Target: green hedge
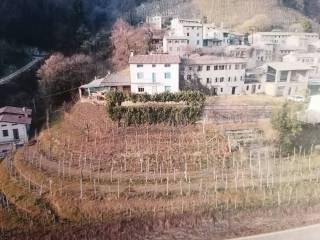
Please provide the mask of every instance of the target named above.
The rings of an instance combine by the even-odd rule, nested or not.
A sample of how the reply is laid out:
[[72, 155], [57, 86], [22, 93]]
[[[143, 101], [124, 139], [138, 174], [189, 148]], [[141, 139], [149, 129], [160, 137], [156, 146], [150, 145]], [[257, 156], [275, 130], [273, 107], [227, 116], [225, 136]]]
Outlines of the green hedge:
[[[146, 94], [131, 94], [126, 96], [121, 92], [111, 92], [107, 93], [107, 110], [110, 118], [115, 121], [121, 122], [127, 126], [141, 124], [150, 124], [167, 123], [172, 125], [183, 124], [192, 124], [196, 122], [201, 115], [203, 106], [205, 101], [205, 97], [201, 92], [187, 91], [189, 92], [169, 93], [165, 93], [152, 95]], [[138, 106], [121, 106], [121, 103], [126, 100], [136, 103], [159, 102], [163, 102], [163, 105], [149, 106], [144, 105]], [[177, 106], [168, 105], [164, 103], [169, 101], [174, 102], [183, 102], [185, 105]]]

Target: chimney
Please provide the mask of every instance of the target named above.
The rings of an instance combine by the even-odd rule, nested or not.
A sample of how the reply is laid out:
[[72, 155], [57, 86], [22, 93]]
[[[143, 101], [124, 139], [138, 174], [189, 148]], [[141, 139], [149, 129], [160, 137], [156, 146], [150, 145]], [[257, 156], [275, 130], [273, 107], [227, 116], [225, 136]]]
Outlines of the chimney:
[[22, 109], [24, 113], [24, 116], [27, 117], [28, 117], [28, 114], [26, 110], [26, 107], [23, 107]]

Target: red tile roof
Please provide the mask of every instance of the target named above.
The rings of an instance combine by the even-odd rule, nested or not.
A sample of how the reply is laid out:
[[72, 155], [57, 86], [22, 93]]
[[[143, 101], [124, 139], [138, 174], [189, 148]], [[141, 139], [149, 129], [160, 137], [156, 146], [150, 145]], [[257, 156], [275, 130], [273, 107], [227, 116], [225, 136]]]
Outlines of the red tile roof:
[[0, 108], [0, 122], [5, 122], [21, 124], [31, 124], [32, 119], [31, 118], [32, 110], [27, 108], [21, 108], [6, 106], [7, 107]]
[[0, 108], [0, 114], [6, 113], [13, 114], [22, 114], [24, 115], [26, 113], [31, 116], [32, 110], [28, 108], [20, 108], [16, 107], [6, 106], [7, 107]]
[[0, 117], [0, 122], [16, 123], [19, 124], [31, 124], [32, 119], [29, 117], [28, 117], [21, 115], [5, 114], [1, 114]]
[[158, 54], [154, 55], [139, 55], [131, 56], [129, 60], [129, 63], [132, 64], [179, 64], [181, 61], [179, 56], [173, 55]]

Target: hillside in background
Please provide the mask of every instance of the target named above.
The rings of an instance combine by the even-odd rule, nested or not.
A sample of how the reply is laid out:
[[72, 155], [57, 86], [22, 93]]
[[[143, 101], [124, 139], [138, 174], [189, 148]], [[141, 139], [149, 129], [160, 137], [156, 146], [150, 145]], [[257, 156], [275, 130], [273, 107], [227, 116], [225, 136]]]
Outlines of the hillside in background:
[[195, 6], [199, 8], [199, 12], [208, 17], [208, 20], [217, 23], [223, 22], [228, 25], [235, 26], [240, 30], [247, 31], [252, 27], [256, 28], [258, 30], [268, 30], [277, 27], [281, 27], [287, 30], [300, 30], [299, 27], [303, 29], [303, 25], [308, 21], [312, 23], [314, 31], [318, 31], [319, 27], [317, 23], [307, 16], [308, 12], [304, 7], [301, 9], [295, 5], [291, 5], [278, 0], [267, 0], [269, 1], [261, 0], [193, 0]]
[[194, 17], [201, 18], [206, 16], [209, 22], [213, 22], [217, 24], [223, 23], [228, 26], [234, 27], [240, 31], [248, 31], [253, 28], [257, 30], [270, 30], [273, 28], [282, 28], [285, 30], [299, 31], [304, 30], [306, 25], [310, 22], [314, 31], [319, 31], [319, 14], [320, 4], [318, 0], [233, 0], [155, 0], [142, 4], [137, 10], [138, 14], [143, 16], [147, 15], [158, 14], [185, 17]]

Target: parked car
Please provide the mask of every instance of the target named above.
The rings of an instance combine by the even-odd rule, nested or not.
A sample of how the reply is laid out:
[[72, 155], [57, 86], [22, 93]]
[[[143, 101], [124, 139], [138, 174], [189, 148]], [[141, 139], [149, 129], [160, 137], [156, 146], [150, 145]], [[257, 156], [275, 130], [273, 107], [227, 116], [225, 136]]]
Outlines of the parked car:
[[289, 96], [287, 99], [287, 100], [297, 102], [305, 102], [306, 98], [305, 100], [305, 97], [301, 96]]

